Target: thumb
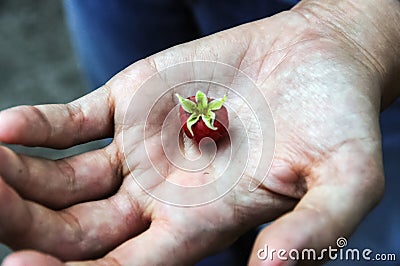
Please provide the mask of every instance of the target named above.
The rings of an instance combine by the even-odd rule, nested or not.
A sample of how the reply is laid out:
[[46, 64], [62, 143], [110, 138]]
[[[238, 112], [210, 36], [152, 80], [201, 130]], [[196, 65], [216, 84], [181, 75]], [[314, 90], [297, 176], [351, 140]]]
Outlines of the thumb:
[[[351, 234], [358, 224], [380, 199], [383, 194], [384, 183], [382, 165], [378, 146], [368, 151], [367, 148], [354, 145], [344, 145], [321, 164], [312, 170], [312, 175], [307, 177], [310, 182], [310, 188], [294, 210], [278, 219], [260, 233], [255, 243], [250, 260], [250, 265], [289, 265], [298, 260], [315, 260], [321, 262], [330, 259], [329, 254], [322, 249], [330, 247], [335, 248], [344, 247], [343, 243], [335, 243]], [[305, 249], [310, 252], [301, 253]]]

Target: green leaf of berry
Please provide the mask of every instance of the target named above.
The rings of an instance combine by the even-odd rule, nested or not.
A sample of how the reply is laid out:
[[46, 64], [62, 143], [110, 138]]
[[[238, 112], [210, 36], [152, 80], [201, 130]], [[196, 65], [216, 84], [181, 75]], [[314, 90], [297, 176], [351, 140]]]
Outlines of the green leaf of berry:
[[177, 94], [176, 95], [183, 109], [187, 112], [191, 114], [186, 123], [188, 129], [192, 136], [194, 136], [193, 129], [192, 131], [192, 126], [197, 123], [201, 116], [201, 118], [207, 127], [213, 130], [219, 129], [214, 126], [215, 115], [214, 111], [221, 109], [223, 105], [227, 98], [226, 94], [223, 98], [213, 100], [208, 104], [208, 99], [206, 95], [202, 92], [198, 91], [195, 96], [196, 103], [188, 99], [186, 99]]
[[227, 98], [226, 94], [222, 99], [216, 99], [210, 102], [208, 105], [209, 110], [213, 111], [218, 110], [222, 107]]
[[188, 99], [186, 99], [182, 97], [178, 94], [176, 94], [181, 105], [184, 110], [189, 113], [193, 113], [195, 112], [197, 108], [196, 104], [192, 101]]
[[196, 99], [198, 111], [203, 114], [204, 113], [205, 113], [207, 109], [208, 101], [207, 97], [203, 92], [199, 91], [196, 94], [195, 99]]
[[211, 130], [216, 130], [219, 128], [217, 128], [213, 125], [214, 123], [215, 117], [215, 113], [212, 112], [206, 115], [201, 115], [202, 119], [208, 128], [213, 129]]
[[193, 113], [188, 119], [187, 122], [187, 127], [192, 136], [194, 136], [193, 129], [192, 131], [192, 127], [199, 119], [201, 117]]

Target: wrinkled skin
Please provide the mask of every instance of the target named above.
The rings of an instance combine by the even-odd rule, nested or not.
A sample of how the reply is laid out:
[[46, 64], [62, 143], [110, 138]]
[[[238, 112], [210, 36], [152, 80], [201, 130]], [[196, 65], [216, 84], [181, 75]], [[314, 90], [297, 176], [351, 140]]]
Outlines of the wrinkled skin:
[[[345, 38], [338, 38], [334, 29], [308, 20], [300, 10], [294, 10], [171, 48], [132, 65], [117, 75], [101, 88], [69, 104], [16, 107], [2, 112], [0, 116], [0, 141], [25, 145], [63, 148], [108, 136], [114, 136], [113, 142], [103, 149], [56, 161], [33, 158], [16, 154], [4, 147], [0, 147], [0, 241], [15, 249], [33, 249], [38, 251], [15, 252], [3, 264], [8, 266], [26, 262], [30, 265], [62, 265], [62, 261], [74, 261], [67, 265], [188, 265], [229, 245], [249, 228], [276, 219], [271, 225], [264, 229], [255, 245], [255, 251], [266, 243], [272, 248], [323, 247], [334, 244], [338, 236], [348, 236], [382, 196], [384, 184], [381, 160], [381, 139], [378, 124], [381, 84], [374, 67], [364, 62], [363, 53]], [[245, 72], [263, 92], [272, 110], [276, 128], [276, 144], [275, 157], [267, 179], [253, 194], [247, 190], [249, 177], [244, 177], [231, 192], [218, 201], [197, 208], [181, 208], [161, 203], [142, 191], [129, 175], [131, 170], [127, 167], [122, 149], [123, 117], [132, 94], [147, 77], [170, 65], [189, 60], [214, 60], [234, 66]], [[134, 152], [141, 141], [135, 133], [142, 121], [139, 116], [136, 124], [132, 124], [126, 131], [133, 143], [125, 148], [132, 165], [145, 172], [147, 166], [142, 164], [145, 155]], [[184, 174], [166, 171], [168, 178], [189, 182]], [[152, 155], [162, 157], [162, 150], [155, 145]], [[194, 147], [188, 145], [184, 147], [189, 154]], [[156, 125], [152, 130], [156, 136], [160, 129]], [[164, 188], [161, 182], [156, 189]]]

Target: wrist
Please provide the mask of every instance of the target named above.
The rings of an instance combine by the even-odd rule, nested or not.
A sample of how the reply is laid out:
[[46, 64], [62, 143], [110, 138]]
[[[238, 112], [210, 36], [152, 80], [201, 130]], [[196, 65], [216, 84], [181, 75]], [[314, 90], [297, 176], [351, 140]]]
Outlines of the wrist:
[[299, 12], [320, 30], [322, 35], [341, 39], [354, 50], [354, 54], [371, 72], [379, 81], [382, 107], [385, 107], [395, 100], [400, 94], [400, 45], [400, 1], [396, 0], [384, 0], [380, 1], [372, 0], [342, 0], [344, 1], [330, 0], [321, 1], [315, 0], [304, 0], [292, 10]]

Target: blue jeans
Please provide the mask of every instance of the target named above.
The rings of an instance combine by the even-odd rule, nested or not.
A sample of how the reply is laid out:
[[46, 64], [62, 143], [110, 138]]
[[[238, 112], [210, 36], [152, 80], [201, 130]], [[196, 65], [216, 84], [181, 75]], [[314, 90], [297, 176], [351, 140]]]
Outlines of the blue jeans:
[[291, 0], [216, 0], [103, 0], [99, 1], [81, 0], [64, 0], [67, 19], [74, 44], [80, 60], [82, 69], [89, 82], [90, 88], [96, 88], [102, 85], [115, 74], [127, 66], [138, 60], [177, 44], [185, 42], [253, 20], [265, 17], [286, 9], [290, 8], [295, 1]]
[[[225, 29], [274, 14], [292, 7], [299, 0], [115, 0], [104, 0], [100, 1], [82, 0], [64, 0], [67, 19], [75, 47], [84, 73], [88, 81], [90, 89], [98, 88], [114, 75], [127, 66], [140, 59], [174, 45], [188, 41]], [[384, 163], [386, 178], [386, 193], [382, 202], [362, 223], [348, 243], [348, 247], [359, 248], [367, 247], [376, 252], [391, 252], [396, 251], [399, 257], [400, 243], [400, 213], [394, 210], [399, 207], [400, 195], [396, 190], [400, 188], [399, 168], [400, 156], [400, 101], [381, 114], [381, 125], [383, 136]], [[257, 231], [252, 231], [243, 237], [230, 248], [219, 254], [202, 260], [198, 265], [245, 265]], [[350, 261], [332, 262], [332, 265], [364, 265], [364, 262]]]

